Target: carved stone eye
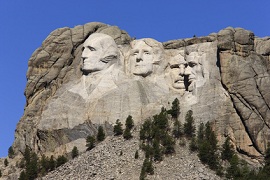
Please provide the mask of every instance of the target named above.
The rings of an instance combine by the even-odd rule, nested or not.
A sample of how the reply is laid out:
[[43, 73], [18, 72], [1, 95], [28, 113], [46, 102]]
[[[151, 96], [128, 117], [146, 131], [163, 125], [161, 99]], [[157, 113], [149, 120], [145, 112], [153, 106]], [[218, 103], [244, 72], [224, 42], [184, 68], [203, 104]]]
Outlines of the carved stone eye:
[[135, 52], [131, 55], [135, 56], [138, 55], [138, 52]]
[[170, 65], [171, 70], [172, 69], [177, 68], [179, 68], [179, 65], [177, 64], [172, 64], [174, 65]]
[[197, 64], [193, 62], [189, 62], [188, 65], [188, 66], [193, 67], [197, 65]]
[[87, 48], [91, 51], [96, 51], [96, 49], [90, 46], [87, 46]]
[[144, 53], [145, 55], [149, 55], [152, 54], [148, 51], [145, 51]]

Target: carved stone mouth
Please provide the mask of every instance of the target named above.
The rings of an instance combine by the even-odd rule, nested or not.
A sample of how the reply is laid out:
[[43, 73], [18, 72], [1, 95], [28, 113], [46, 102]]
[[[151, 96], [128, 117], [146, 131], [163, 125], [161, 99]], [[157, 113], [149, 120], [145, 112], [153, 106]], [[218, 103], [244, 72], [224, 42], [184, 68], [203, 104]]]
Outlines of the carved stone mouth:
[[182, 80], [175, 80], [174, 83], [184, 83], [184, 80], [180, 79]]
[[189, 78], [188, 81], [190, 83], [191, 83], [196, 79], [194, 78]]

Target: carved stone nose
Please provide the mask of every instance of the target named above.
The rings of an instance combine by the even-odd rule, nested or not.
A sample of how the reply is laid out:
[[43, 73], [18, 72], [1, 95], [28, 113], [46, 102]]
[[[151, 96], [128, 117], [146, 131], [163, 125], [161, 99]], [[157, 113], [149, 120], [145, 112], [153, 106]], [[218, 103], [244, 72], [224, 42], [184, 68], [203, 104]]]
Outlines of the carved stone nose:
[[85, 57], [81, 57], [81, 59], [84, 63], [85, 59], [88, 59]]
[[190, 75], [191, 73], [191, 69], [188, 65], [187, 69], [186, 67], [184, 73], [186, 75]]
[[136, 60], [136, 62], [138, 62], [142, 61], [142, 58], [141, 57], [137, 57]]
[[184, 66], [183, 68], [180, 64], [179, 71], [179, 75], [184, 75], [185, 71]]

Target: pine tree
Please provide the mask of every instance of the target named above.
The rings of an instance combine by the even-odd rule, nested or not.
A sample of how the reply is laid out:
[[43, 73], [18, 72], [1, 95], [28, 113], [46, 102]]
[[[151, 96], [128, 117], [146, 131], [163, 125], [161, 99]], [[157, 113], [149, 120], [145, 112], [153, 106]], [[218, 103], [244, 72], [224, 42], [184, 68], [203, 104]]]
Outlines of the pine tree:
[[135, 159], [138, 159], [139, 158], [139, 154], [137, 149], [134, 156]]
[[158, 114], [153, 116], [154, 120], [153, 118], [153, 125], [155, 125], [157, 129], [162, 130], [162, 132], [163, 132], [167, 131], [168, 125], [168, 118], [166, 109], [163, 107], [162, 106], [161, 112]]
[[210, 169], [214, 170], [218, 170], [220, 166], [219, 164], [217, 152], [217, 141], [215, 133], [213, 132], [209, 122], [207, 122], [205, 126], [203, 140], [199, 145], [198, 148], [199, 152], [198, 155], [201, 161], [206, 164], [209, 165]]
[[222, 146], [223, 150], [222, 148], [221, 157], [222, 160], [226, 160], [230, 161], [230, 160], [234, 154], [234, 153], [232, 149], [232, 144], [231, 146], [229, 137], [227, 137], [223, 145]]
[[153, 175], [154, 173], [154, 169], [152, 163], [152, 161], [147, 158], [146, 158], [143, 163], [140, 176], [140, 179], [145, 179], [146, 175], [148, 174]]
[[132, 138], [131, 130], [134, 125], [134, 123], [132, 118], [133, 117], [129, 115], [126, 120], [125, 127], [126, 125], [125, 131], [124, 129], [123, 137], [128, 140], [128, 139]]
[[4, 165], [7, 167], [9, 163], [7, 159], [4, 160]]
[[132, 138], [132, 136], [131, 132], [129, 128], [126, 128], [124, 131], [123, 135], [124, 139], [126, 139], [127, 140]]
[[205, 131], [204, 135], [205, 133], [205, 138], [206, 140], [210, 140], [211, 139], [212, 129], [209, 121], [208, 121], [205, 126]]
[[104, 130], [102, 126], [99, 126], [98, 128], [97, 139], [99, 142], [103, 141], [105, 139], [105, 135]]
[[197, 134], [197, 140], [198, 146], [203, 142], [204, 138], [204, 124], [202, 123], [200, 123], [199, 128]]
[[125, 127], [131, 130], [132, 129], [134, 125], [134, 120], [133, 122], [132, 116], [129, 115], [126, 120], [125, 126], [127, 126]]
[[180, 121], [177, 119], [175, 119], [174, 123], [173, 134], [175, 138], [179, 138], [183, 135], [182, 128]]
[[212, 154], [209, 152], [211, 148], [210, 143], [208, 141], [204, 141], [200, 144], [199, 148], [199, 152], [198, 155], [200, 159], [203, 163], [208, 164], [208, 163], [210, 159], [211, 157], [212, 159]]
[[63, 155], [59, 156], [58, 157], [56, 160], [56, 167], [58, 167], [64, 164], [68, 161], [66, 157]]
[[192, 137], [189, 147], [189, 150], [193, 152], [198, 150], [198, 147], [196, 137]]
[[170, 115], [171, 113], [172, 118], [177, 119], [179, 116], [180, 112], [180, 108], [179, 104], [180, 104], [178, 99], [176, 97], [172, 103], [171, 111], [170, 109], [168, 112]]
[[141, 180], [145, 180], [146, 176], [146, 171], [144, 166], [142, 166], [139, 179]]
[[27, 179], [26, 174], [24, 170], [20, 173], [19, 180], [28, 180], [28, 177]]
[[54, 159], [54, 157], [52, 154], [49, 161], [49, 167], [50, 171], [54, 170], [56, 165], [56, 163]]
[[43, 154], [39, 162], [40, 166], [40, 172], [43, 177], [47, 172], [49, 172], [50, 167], [49, 166], [49, 159]]
[[154, 170], [152, 162], [152, 160], [146, 159], [144, 162], [144, 166], [146, 170], [147, 173], [151, 175], [155, 174], [154, 173]]
[[2, 177], [2, 171], [0, 169], [0, 177]]
[[241, 174], [241, 178], [243, 179], [252, 180], [257, 178], [253, 176], [255, 175], [253, 171], [252, 172], [248, 166], [246, 161], [242, 160], [241, 162], [242, 166], [240, 170]]
[[118, 136], [123, 134], [123, 130], [122, 126], [123, 126], [119, 119], [116, 120], [116, 125], [114, 125], [114, 130], [113, 131], [115, 136]]
[[29, 148], [27, 147], [26, 146], [24, 154], [22, 155], [24, 155], [24, 159], [27, 165], [28, 164], [30, 163], [30, 159], [31, 153]]
[[95, 143], [96, 141], [94, 136], [89, 136], [91, 135], [87, 136], [86, 141], [87, 151], [93, 149], [95, 147]]
[[9, 158], [13, 158], [15, 154], [12, 146], [10, 146], [8, 150], [8, 156]]
[[158, 139], [154, 139], [153, 142], [153, 155], [154, 161], [162, 161], [162, 151], [160, 147], [160, 143]]
[[195, 126], [194, 125], [194, 119], [192, 115], [193, 115], [193, 111], [191, 110], [190, 110], [186, 113], [184, 127], [184, 131], [185, 135], [189, 138], [192, 138], [193, 137], [196, 130]]
[[270, 176], [270, 147], [268, 144], [268, 147], [265, 152], [265, 155], [264, 160], [265, 164], [261, 171], [260, 171], [259, 175], [260, 179], [266, 179], [266, 177], [269, 178]]
[[29, 177], [27, 178], [31, 180], [37, 178], [38, 174], [38, 157], [36, 153], [35, 152], [31, 152], [33, 153], [30, 153], [30, 160], [29, 164], [26, 164], [26, 176]]
[[171, 154], [175, 152], [174, 146], [175, 142], [171, 136], [167, 133], [166, 133], [162, 142], [162, 143], [164, 147], [164, 154]]
[[153, 157], [153, 153], [154, 154], [152, 146], [149, 145], [151, 144], [145, 144], [147, 145], [143, 144], [142, 145], [142, 149], [145, 153], [145, 158], [148, 158]]
[[214, 131], [213, 131], [209, 121], [208, 121], [205, 126], [205, 139], [210, 142], [210, 144], [212, 147], [212, 149], [217, 150], [217, 139], [215, 134]]
[[270, 167], [270, 147], [268, 144], [268, 147], [265, 152], [265, 156], [264, 160], [265, 162], [265, 166], [266, 166]]
[[140, 131], [140, 140], [144, 140], [142, 141], [146, 140], [150, 141], [150, 140], [152, 137], [152, 124], [151, 119], [147, 119], [142, 125]]
[[38, 174], [38, 158], [36, 153], [35, 152], [31, 152], [29, 148], [27, 146], [25, 149], [23, 161], [21, 162], [25, 162], [22, 164], [25, 164], [25, 171], [22, 171], [20, 175], [20, 179], [23, 179], [32, 180], [36, 178], [37, 178]]
[[237, 156], [238, 155], [233, 155], [231, 159], [230, 160], [230, 166], [227, 168], [226, 173], [226, 178], [231, 179], [236, 179], [241, 177], [241, 171], [239, 167], [239, 160]]
[[79, 155], [79, 152], [77, 147], [75, 145], [72, 150], [72, 159], [73, 159]]

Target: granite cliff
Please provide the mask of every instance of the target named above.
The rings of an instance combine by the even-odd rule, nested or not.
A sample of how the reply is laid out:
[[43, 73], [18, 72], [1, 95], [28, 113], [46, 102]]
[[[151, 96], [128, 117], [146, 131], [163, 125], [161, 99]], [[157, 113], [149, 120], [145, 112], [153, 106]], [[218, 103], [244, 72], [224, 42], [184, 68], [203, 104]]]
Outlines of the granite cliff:
[[[183, 123], [185, 114], [190, 108], [193, 112], [196, 124], [209, 121], [213, 123], [216, 134], [221, 142], [229, 135], [237, 151], [250, 157], [259, 157], [263, 154], [270, 139], [270, 78], [269, 74], [270, 66], [270, 38], [258, 38], [250, 31], [240, 28], [229, 27], [204, 37], [195, 37], [186, 39], [174, 40], [162, 43], [150, 38], [135, 40], [129, 36], [127, 32], [117, 27], [95, 22], [72, 28], [61, 28], [52, 32], [32, 55], [28, 63], [27, 82], [25, 93], [27, 102], [25, 108], [24, 114], [17, 125], [13, 147], [17, 154], [23, 153], [26, 146], [40, 154], [63, 154], [71, 152], [73, 147], [77, 146], [81, 152], [85, 151], [85, 138], [96, 133], [99, 125], [104, 126], [108, 135], [112, 134], [112, 127], [117, 118], [124, 123], [127, 116], [131, 114], [137, 126], [145, 119], [160, 111], [161, 107], [171, 107], [170, 103], [177, 97], [180, 101], [180, 119]], [[91, 58], [98, 62], [90, 62]]]

